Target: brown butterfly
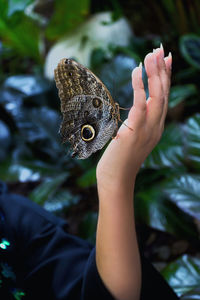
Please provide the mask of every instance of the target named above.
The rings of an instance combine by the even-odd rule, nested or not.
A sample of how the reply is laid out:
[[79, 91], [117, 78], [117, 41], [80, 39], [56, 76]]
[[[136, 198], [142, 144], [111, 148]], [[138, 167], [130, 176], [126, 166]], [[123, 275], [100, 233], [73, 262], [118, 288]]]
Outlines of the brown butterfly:
[[63, 120], [60, 128], [60, 132], [63, 143], [69, 141], [73, 149], [72, 156], [76, 156], [80, 159], [88, 158], [91, 154], [102, 148], [108, 142], [110, 138], [116, 135], [118, 128], [118, 121], [120, 120], [119, 107], [118, 103], [115, 103], [111, 95], [106, 87], [99, 78], [96, 77], [90, 70], [73, 60], [69, 59], [62, 59], [55, 70], [55, 77], [56, 85], [58, 89], [61, 102], [61, 111], [63, 115]]

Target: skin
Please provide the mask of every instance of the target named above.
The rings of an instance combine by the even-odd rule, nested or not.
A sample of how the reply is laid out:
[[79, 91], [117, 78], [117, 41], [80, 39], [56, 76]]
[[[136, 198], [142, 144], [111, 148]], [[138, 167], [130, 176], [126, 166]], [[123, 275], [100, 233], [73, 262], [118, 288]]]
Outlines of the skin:
[[164, 58], [164, 51], [162, 46], [145, 56], [144, 64], [148, 78], [149, 94], [149, 98], [146, 99], [142, 77], [142, 66], [136, 67], [132, 73], [132, 82], [134, 97], [134, 103], [125, 122], [128, 126], [122, 125], [119, 130], [116, 138], [111, 141], [100, 160], [97, 166], [96, 174], [99, 199], [99, 213], [97, 229], [96, 250], [96, 261], [98, 271], [105, 285], [116, 300], [136, 300], [140, 299], [141, 280], [141, 271], [140, 258], [135, 228], [134, 211], [134, 189], [136, 176], [143, 162], [159, 141], [163, 132], [165, 119], [167, 112], [170, 83], [172, 59], [171, 54]]

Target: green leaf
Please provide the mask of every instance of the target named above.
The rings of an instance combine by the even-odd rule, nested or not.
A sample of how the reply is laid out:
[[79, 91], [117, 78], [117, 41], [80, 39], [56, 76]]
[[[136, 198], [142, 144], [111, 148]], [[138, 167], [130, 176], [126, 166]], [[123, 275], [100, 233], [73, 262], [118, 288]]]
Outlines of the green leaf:
[[4, 160], [6, 156], [8, 151], [11, 144], [12, 139], [10, 131], [8, 127], [5, 123], [1, 121], [1, 118], [0, 121], [0, 152], [0, 162]]
[[198, 69], [196, 69], [191, 66], [192, 67], [189, 67], [185, 69], [181, 69], [178, 71], [176, 73], [175, 78], [176, 76], [176, 81], [179, 82], [187, 82], [192, 80], [192, 81], [194, 80], [190, 78], [196, 78], [198, 73]]
[[71, 194], [70, 191], [65, 190], [63, 189], [59, 189], [53, 196], [49, 197], [47, 201], [46, 200], [43, 207], [47, 210], [57, 215], [61, 215], [61, 213], [65, 212], [71, 207], [79, 202], [80, 198], [81, 197], [76, 195], [76, 196]]
[[8, 16], [10, 16], [16, 12], [17, 11], [24, 11], [27, 6], [34, 1], [32, 0], [9, 0], [8, 3]]
[[33, 21], [27, 16], [22, 12], [17, 11], [9, 18], [5, 15], [0, 18], [0, 38], [4, 44], [8, 46], [12, 49], [16, 51], [18, 55], [25, 56], [25, 55], [33, 59], [38, 62], [41, 62], [41, 59], [39, 51], [39, 29]]
[[[180, 296], [194, 289], [199, 288], [200, 284], [200, 259], [186, 255], [184, 255], [172, 263], [171, 263], [165, 268], [161, 271], [162, 274], [169, 284], [174, 290], [178, 296]], [[188, 298], [191, 299], [197, 299], [195, 298]], [[186, 298], [181, 298], [184, 299], [188, 299]]]
[[1, 0], [0, 3], [0, 13], [1, 19], [6, 18], [7, 17], [8, 7], [8, 0]]
[[69, 174], [67, 173], [63, 173], [56, 177], [51, 178], [47, 179], [33, 190], [29, 195], [30, 199], [39, 204], [41, 205], [45, 204], [43, 203], [54, 196], [52, 195], [55, 195], [58, 189], [65, 181], [68, 178]]
[[0, 180], [8, 182], [19, 181], [19, 182], [36, 181], [46, 178], [57, 175], [58, 173], [62, 171], [60, 167], [60, 165], [55, 166], [57, 165], [48, 164], [44, 162], [31, 157], [30, 160], [21, 160], [16, 159], [15, 155], [11, 156], [9, 155], [0, 165]]
[[174, 180], [167, 185], [166, 192], [167, 193], [169, 198], [182, 210], [186, 213], [195, 218], [199, 220], [200, 220], [200, 183], [199, 185], [200, 179], [200, 175], [198, 175], [184, 174], [178, 178], [174, 178]]
[[191, 291], [185, 294], [181, 297], [181, 300], [200, 300], [200, 288], [195, 288], [197, 289], [194, 289]]
[[[120, 106], [127, 108], [132, 106], [132, 100], [133, 94], [131, 76], [132, 70], [139, 64], [133, 58], [127, 55], [121, 54], [117, 54], [113, 59], [106, 63], [102, 65], [98, 71], [98, 75], [103, 82], [111, 93], [112, 96], [115, 101], [119, 102]], [[123, 115], [123, 112], [120, 113]], [[127, 116], [127, 111], [126, 114]]]
[[33, 75], [29, 75], [26, 74], [22, 75], [16, 75], [8, 77], [4, 82], [2, 88], [7, 89], [7, 93], [11, 93], [10, 98], [12, 98], [12, 93], [15, 91], [19, 92], [23, 97], [32, 97], [37, 95], [37, 98], [40, 94], [44, 94], [51, 89], [51, 85], [48, 80], [46, 80], [43, 76]]
[[84, 173], [81, 177], [77, 179], [77, 182], [78, 186], [82, 187], [83, 188], [87, 188], [91, 186], [96, 184], [96, 166], [89, 169], [89, 170]]
[[101, 65], [105, 62], [107, 56], [105, 50], [101, 48], [97, 48], [92, 51], [90, 59], [91, 69], [95, 69]]
[[158, 182], [162, 181], [163, 180], [168, 180], [176, 174], [180, 175], [180, 172], [182, 175], [182, 170], [178, 169], [173, 169], [169, 167], [160, 168], [155, 170], [155, 168], [143, 168], [145, 167], [141, 168], [136, 178], [135, 189], [135, 193], [149, 189], [158, 184]]
[[166, 128], [160, 141], [158, 144], [147, 158], [144, 164], [145, 167], [154, 167], [152, 168], [168, 167], [175, 168], [180, 167], [184, 168], [182, 163], [183, 157], [183, 135], [181, 127], [177, 124], [172, 123]]
[[[16, 115], [19, 117], [19, 121], [17, 118], [17, 124], [20, 129], [20, 135], [24, 142], [29, 144], [31, 150], [38, 159], [42, 159], [47, 162], [51, 161], [57, 164], [63, 163], [64, 157], [64, 148], [61, 144], [58, 133], [60, 124], [60, 118], [59, 114], [55, 111], [46, 107], [39, 107], [41, 108], [23, 109], [20, 110], [20, 115]], [[67, 162], [66, 157], [65, 160]]]
[[96, 239], [96, 231], [98, 215], [96, 212], [90, 212], [86, 214], [80, 225], [80, 231], [79, 229], [80, 235], [81, 238], [86, 239], [94, 244]]
[[193, 34], [188, 34], [186, 35], [185, 35], [180, 38], [180, 50], [183, 56], [188, 63], [194, 67], [198, 69], [200, 69], [200, 36]]
[[8, 160], [3, 163], [1, 163], [0, 168], [0, 179], [4, 181], [10, 181], [8, 182], [16, 181], [23, 182], [32, 181], [36, 181], [40, 179], [40, 175], [38, 171], [35, 172], [31, 169], [19, 164], [10, 164], [8, 161]]
[[172, 108], [176, 106], [180, 103], [187, 99], [188, 98], [197, 94], [198, 91], [197, 90], [196, 86], [193, 84], [185, 84], [184, 86], [180, 85], [173, 86], [170, 91], [169, 103], [169, 107]]
[[89, 0], [76, 1], [72, 0], [56, 0], [55, 3], [55, 12], [46, 30], [46, 32], [47, 38], [52, 39], [57, 39], [73, 29], [75, 29], [79, 24], [85, 20], [88, 15], [90, 2]]
[[164, 192], [165, 191], [166, 181], [160, 181], [151, 187], [138, 192], [135, 196], [135, 209], [136, 217], [139, 221], [148, 225], [156, 229], [173, 234], [179, 237], [191, 239], [195, 240], [199, 239], [199, 235], [196, 226], [193, 222], [193, 219], [189, 217], [167, 198]]
[[185, 154], [186, 162], [195, 170], [199, 172], [200, 170], [200, 114], [198, 113], [188, 119], [184, 127], [185, 137]]

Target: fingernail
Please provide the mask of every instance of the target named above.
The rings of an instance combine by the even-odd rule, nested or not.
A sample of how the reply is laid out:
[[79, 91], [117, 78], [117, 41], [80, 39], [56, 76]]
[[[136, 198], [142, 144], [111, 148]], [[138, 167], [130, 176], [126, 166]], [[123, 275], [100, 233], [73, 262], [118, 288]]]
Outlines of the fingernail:
[[142, 68], [142, 62], [140, 62], [138, 67], [141, 68]]
[[169, 58], [171, 58], [171, 62], [170, 69], [172, 69], [172, 56], [171, 52], [169, 52], [168, 57]]
[[160, 54], [161, 52], [161, 57], [164, 58], [164, 49], [162, 43], [160, 43], [160, 47], [161, 51]]

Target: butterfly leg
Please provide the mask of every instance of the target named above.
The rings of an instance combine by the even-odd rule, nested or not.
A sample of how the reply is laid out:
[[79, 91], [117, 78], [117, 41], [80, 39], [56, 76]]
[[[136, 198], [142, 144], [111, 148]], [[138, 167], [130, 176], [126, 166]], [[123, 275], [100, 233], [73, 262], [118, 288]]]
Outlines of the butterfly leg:
[[118, 120], [119, 120], [117, 117], [116, 122], [116, 127], [112, 137], [112, 139], [117, 139], [119, 136], [118, 132], [117, 134], [118, 130]]
[[117, 123], [119, 121], [132, 131], [133, 131], [133, 129], [129, 127], [129, 126], [124, 123], [125, 122], [121, 120], [120, 115], [120, 109], [124, 109], [120, 107], [118, 103], [115, 103], [116, 111], [118, 118]]
[[114, 139], [115, 139], [115, 140], [119, 138], [119, 134], [117, 133], [116, 135], [111, 138]]
[[132, 128], [125, 124], [125, 122], [120, 119], [119, 120], [120, 122], [132, 131], [134, 131]]

